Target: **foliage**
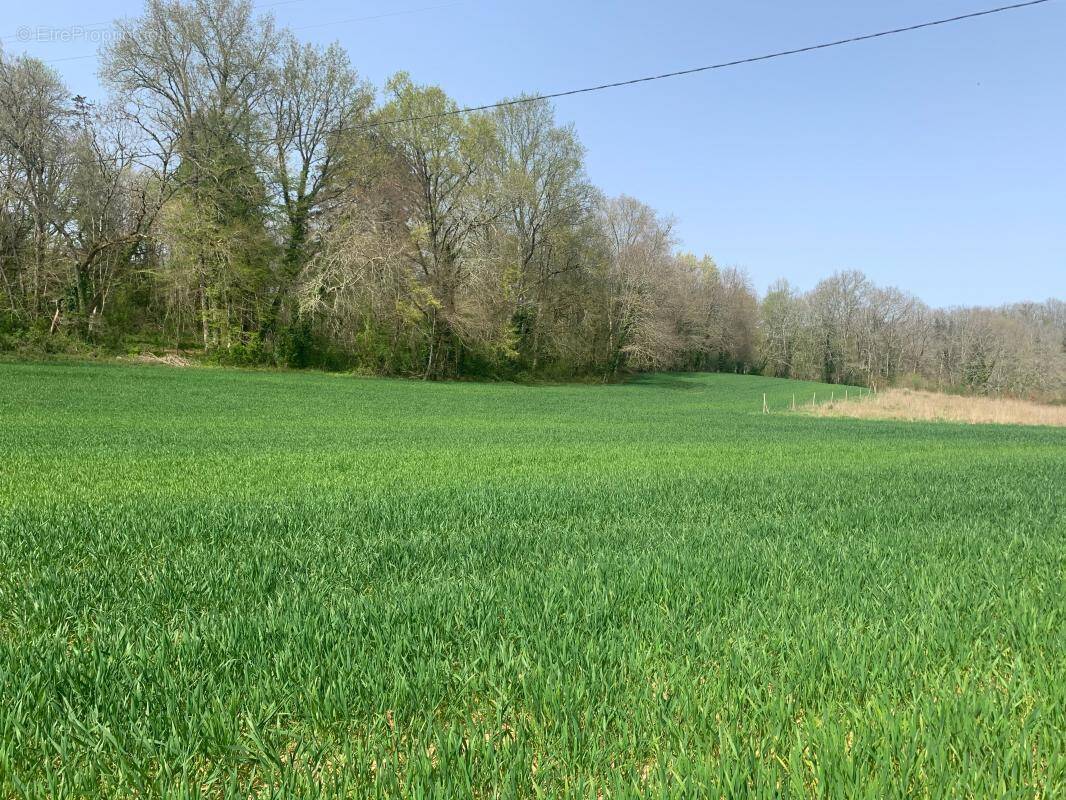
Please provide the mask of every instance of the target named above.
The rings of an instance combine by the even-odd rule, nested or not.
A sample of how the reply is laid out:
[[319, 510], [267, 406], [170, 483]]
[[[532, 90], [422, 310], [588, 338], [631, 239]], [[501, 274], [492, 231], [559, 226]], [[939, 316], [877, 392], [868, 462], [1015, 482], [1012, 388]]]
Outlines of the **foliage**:
[[245, 0], [146, 0], [143, 15], [116, 22], [117, 35], [102, 51], [101, 73], [109, 94], [99, 102], [71, 95], [56, 72], [38, 59], [0, 55], [0, 307], [22, 332], [46, 327], [56, 340], [43, 349], [124, 349], [127, 341], [148, 339], [171, 350], [193, 344], [212, 361], [318, 366], [422, 377], [595, 377], [610, 381], [645, 370], [716, 370], [882, 386], [914, 373], [939, 388], [962, 387], [973, 394], [1066, 395], [1066, 317], [1061, 300], [1006, 308], [935, 311], [897, 289], [877, 287], [858, 271], [838, 272], [804, 295], [781, 282], [760, 302], [747, 275], [700, 255], [678, 253], [671, 220], [632, 197], [604, 198], [585, 174], [585, 152], [572, 127], [558, 124], [551, 104], [526, 96], [489, 111], [464, 112], [439, 86], [419, 84], [402, 71], [385, 82], [381, 98], [356, 72], [343, 48], [308, 46]]
[[1018, 304], [995, 309], [970, 308], [932, 309], [898, 289], [878, 287], [858, 271], [837, 274], [819, 283], [810, 293], [800, 294], [783, 281], [774, 285], [761, 304], [763, 371], [768, 375], [819, 379], [872, 386], [907, 385], [978, 394], [1002, 394], [1050, 399], [1066, 396], [1066, 304], [1059, 300]]

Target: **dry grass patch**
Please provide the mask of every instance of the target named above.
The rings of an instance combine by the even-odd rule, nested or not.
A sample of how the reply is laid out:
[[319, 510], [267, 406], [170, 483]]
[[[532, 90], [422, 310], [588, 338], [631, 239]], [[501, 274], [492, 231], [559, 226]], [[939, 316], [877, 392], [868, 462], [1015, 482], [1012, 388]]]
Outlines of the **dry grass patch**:
[[131, 356], [128, 360], [138, 364], [158, 364], [177, 367], [187, 367], [191, 366], [193, 362], [174, 351], [167, 351], [161, 356], [146, 351], [138, 355]]
[[860, 400], [822, 404], [807, 411], [819, 416], [841, 416], [858, 418], [961, 422], [975, 424], [979, 423], [1066, 426], [1066, 406], [1054, 406], [1021, 400], [952, 395], [903, 389], [889, 389]]

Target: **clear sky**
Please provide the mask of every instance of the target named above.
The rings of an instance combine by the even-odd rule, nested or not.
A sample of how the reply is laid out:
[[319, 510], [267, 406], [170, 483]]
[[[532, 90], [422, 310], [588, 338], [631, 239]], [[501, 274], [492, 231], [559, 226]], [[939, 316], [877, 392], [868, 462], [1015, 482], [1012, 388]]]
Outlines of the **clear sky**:
[[[681, 247], [747, 270], [760, 292], [780, 276], [805, 289], [838, 269], [860, 269], [877, 282], [909, 290], [933, 305], [993, 304], [1066, 295], [1066, 0], [841, 48], [556, 101], [558, 118], [573, 123], [586, 148], [590, 178], [609, 194], [627, 193], [676, 218]], [[380, 0], [346, 3], [339, 0], [263, 0], [257, 4], [308, 41], [340, 41], [363, 76], [379, 86], [395, 70], [408, 70], [417, 82], [439, 84], [463, 105], [485, 103], [522, 92], [550, 92], [756, 55], [1005, 4], [994, 0], [805, 0], [684, 0], [655, 2]], [[26, 52], [53, 62], [74, 92], [100, 98], [94, 58], [101, 31], [91, 25], [140, 11], [138, 0], [41, 0], [7, 5], [0, 33], [6, 53]]]

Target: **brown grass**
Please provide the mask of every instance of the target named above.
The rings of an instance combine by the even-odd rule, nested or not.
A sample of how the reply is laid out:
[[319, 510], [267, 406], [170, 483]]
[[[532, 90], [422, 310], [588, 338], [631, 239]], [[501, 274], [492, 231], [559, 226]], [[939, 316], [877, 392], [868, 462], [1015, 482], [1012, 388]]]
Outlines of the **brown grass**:
[[135, 356], [131, 356], [128, 360], [140, 364], [158, 364], [177, 367], [187, 367], [192, 365], [191, 361], [173, 351], [169, 351], [160, 356], [147, 351]]
[[1020, 400], [950, 395], [903, 389], [890, 389], [858, 400], [828, 403], [805, 409], [807, 413], [823, 416], [838, 416], [873, 419], [893, 419], [923, 421], [945, 421], [978, 424], [1005, 424], [1066, 426], [1066, 406], [1053, 406]]

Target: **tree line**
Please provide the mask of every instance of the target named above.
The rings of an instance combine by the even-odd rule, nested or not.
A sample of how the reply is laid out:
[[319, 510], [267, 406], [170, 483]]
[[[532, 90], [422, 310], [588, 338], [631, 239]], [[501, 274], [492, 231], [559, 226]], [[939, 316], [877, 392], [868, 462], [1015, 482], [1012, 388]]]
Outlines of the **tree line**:
[[464, 112], [441, 90], [397, 73], [379, 92], [359, 77], [342, 47], [304, 44], [243, 0], [148, 0], [141, 17], [116, 23], [116, 36], [102, 53], [100, 74], [108, 95], [98, 103], [71, 96], [56, 73], [38, 59], [0, 54], [0, 349], [175, 347], [201, 350], [224, 364], [279, 364], [427, 377], [614, 377], [636, 370], [726, 370], [874, 385], [912, 380], [947, 388], [1025, 394], [1061, 394], [1066, 377], [1066, 310], [1060, 301], [992, 309], [933, 310], [901, 291], [876, 287], [858, 272], [838, 273], [804, 294], [781, 282], [760, 299], [745, 273], [677, 250], [671, 220], [632, 197], [607, 197], [590, 183], [584, 169], [584, 151], [572, 127], [559, 124], [546, 101], [518, 102], [486, 111]]

